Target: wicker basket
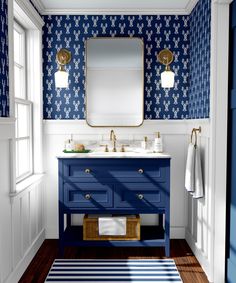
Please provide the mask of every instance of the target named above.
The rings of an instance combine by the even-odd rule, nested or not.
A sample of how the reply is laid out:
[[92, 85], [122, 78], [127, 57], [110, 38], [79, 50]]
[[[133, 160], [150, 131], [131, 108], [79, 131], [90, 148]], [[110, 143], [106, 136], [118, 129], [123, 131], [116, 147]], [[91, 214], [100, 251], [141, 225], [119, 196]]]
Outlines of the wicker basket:
[[140, 217], [139, 215], [135, 215], [135, 217], [131, 217], [127, 216], [126, 231], [126, 235], [119, 236], [115, 236], [99, 235], [98, 226], [98, 216], [92, 216], [88, 217], [88, 215], [85, 215], [83, 221], [83, 240], [135, 240], [140, 240]]

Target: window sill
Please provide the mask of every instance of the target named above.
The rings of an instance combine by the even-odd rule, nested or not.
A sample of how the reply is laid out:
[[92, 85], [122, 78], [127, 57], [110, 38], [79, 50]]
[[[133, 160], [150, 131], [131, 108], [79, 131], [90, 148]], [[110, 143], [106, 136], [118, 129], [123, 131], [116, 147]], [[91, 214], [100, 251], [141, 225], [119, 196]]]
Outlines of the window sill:
[[32, 175], [20, 182], [16, 184], [16, 191], [11, 193], [10, 192], [10, 197], [15, 197], [20, 194], [26, 190], [31, 186], [41, 181], [43, 178], [45, 174], [34, 174]]

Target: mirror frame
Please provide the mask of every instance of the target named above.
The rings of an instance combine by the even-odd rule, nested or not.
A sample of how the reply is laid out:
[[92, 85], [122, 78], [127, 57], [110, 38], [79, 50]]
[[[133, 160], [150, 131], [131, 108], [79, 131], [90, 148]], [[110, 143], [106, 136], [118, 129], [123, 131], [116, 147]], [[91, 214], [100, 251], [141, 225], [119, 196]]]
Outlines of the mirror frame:
[[[138, 37], [109, 37], [105, 36], [107, 37], [95, 37], [87, 38], [85, 42], [85, 96], [86, 122], [88, 125], [88, 126], [96, 128], [101, 127], [101, 128], [110, 127], [123, 127], [121, 128], [128, 127], [139, 127], [143, 124], [144, 120], [144, 66], [145, 68], [144, 59], [144, 43], [142, 38]], [[87, 55], [88, 57], [87, 51], [88, 47], [87, 46], [89, 40], [91, 40], [92, 39], [117, 39], [136, 39], [140, 40], [142, 48], [142, 74], [143, 72], [142, 79], [143, 77], [142, 84], [142, 118], [141, 123], [137, 125], [100, 125], [102, 126], [96, 125], [91, 125], [88, 121], [87, 119], [88, 115], [88, 110], [87, 105], [88, 101], [87, 90], [87, 62], [88, 60]]]

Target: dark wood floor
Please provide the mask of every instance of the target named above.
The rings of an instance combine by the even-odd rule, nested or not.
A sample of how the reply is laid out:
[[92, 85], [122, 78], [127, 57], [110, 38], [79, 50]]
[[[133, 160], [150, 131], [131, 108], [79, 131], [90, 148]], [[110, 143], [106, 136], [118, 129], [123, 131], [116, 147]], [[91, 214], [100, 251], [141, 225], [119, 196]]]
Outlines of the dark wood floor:
[[[123, 259], [130, 258], [128, 259], [151, 258], [164, 258], [164, 248], [90, 248], [76, 248], [66, 248], [65, 251], [64, 258], [70, 259], [77, 258], [87, 259], [92, 258], [100, 258]], [[185, 240], [171, 240], [171, 258], [174, 259], [181, 276], [184, 283], [203, 283], [208, 282], [207, 278], [194, 255], [188, 246]], [[18, 283], [40, 283], [44, 281], [55, 258], [60, 258], [58, 255], [58, 240], [45, 240], [43, 244]]]

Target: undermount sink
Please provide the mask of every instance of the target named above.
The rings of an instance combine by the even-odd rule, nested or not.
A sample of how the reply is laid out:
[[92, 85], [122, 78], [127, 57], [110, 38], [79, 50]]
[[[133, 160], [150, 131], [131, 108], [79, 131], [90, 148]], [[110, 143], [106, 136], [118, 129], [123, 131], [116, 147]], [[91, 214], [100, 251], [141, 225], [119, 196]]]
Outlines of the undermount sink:
[[138, 154], [135, 152], [130, 152], [132, 151], [126, 152], [107, 152], [96, 151], [89, 153], [89, 155], [93, 155], [106, 156], [117, 157], [130, 156]]

